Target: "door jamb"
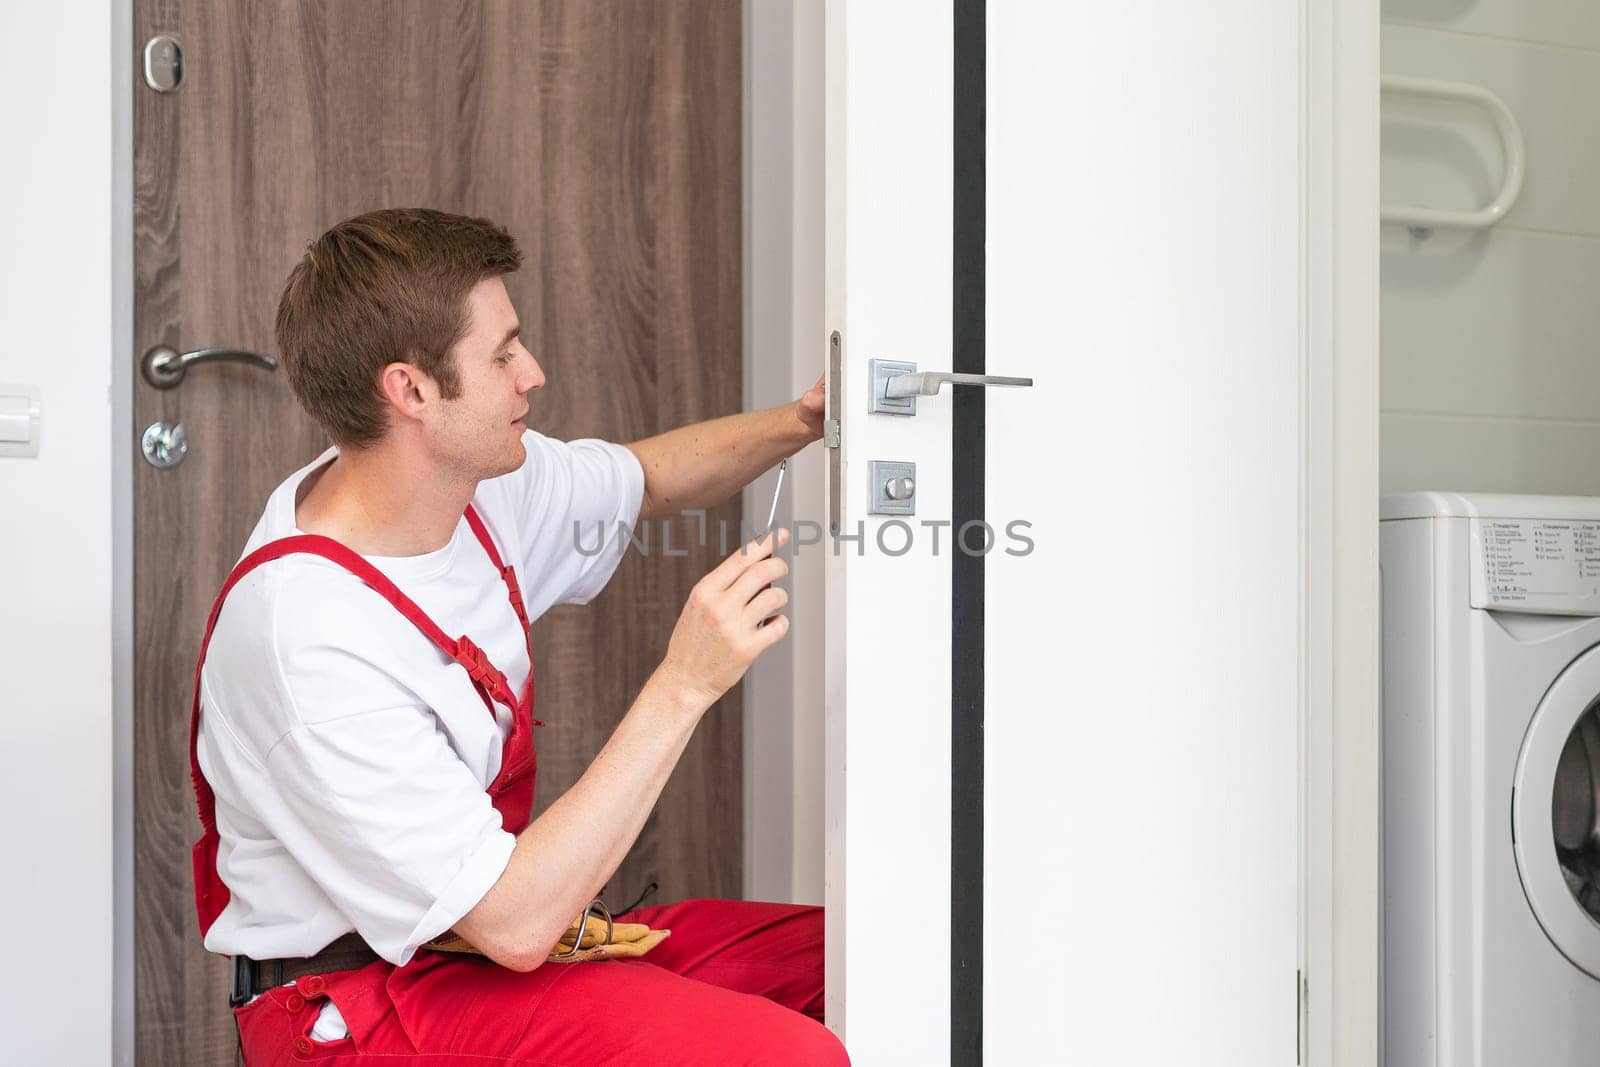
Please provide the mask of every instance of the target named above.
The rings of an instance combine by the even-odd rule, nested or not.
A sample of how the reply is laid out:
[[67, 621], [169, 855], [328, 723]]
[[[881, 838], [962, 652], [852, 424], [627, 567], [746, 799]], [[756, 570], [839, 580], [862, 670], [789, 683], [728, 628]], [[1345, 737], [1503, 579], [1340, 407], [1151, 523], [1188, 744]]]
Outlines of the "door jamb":
[[1377, 0], [1302, 0], [1302, 141], [1303, 371], [1301, 424], [1303, 437], [1301, 827], [1301, 1062], [1321, 1067], [1377, 1063], [1380, 1037], [1380, 885], [1378, 472], [1378, 152], [1379, 14]]
[[112, 286], [111, 463], [111, 563], [112, 739], [113, 943], [111, 947], [111, 1062], [118, 1067], [132, 1067], [135, 1052], [134, 873], [133, 706], [133, 365], [133, 103], [134, 85], [133, 0], [110, 0], [112, 93], [110, 101], [112, 138], [111, 213]]

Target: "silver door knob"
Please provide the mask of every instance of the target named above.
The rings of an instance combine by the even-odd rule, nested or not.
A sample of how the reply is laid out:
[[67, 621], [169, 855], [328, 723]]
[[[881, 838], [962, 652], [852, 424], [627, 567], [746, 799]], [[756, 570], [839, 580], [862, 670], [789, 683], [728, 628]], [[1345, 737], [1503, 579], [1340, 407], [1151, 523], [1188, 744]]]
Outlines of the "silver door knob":
[[147, 383], [158, 389], [172, 389], [182, 382], [189, 367], [210, 362], [233, 362], [249, 364], [270, 372], [277, 370], [278, 362], [275, 357], [243, 349], [222, 347], [202, 349], [180, 354], [174, 347], [159, 344], [146, 353], [141, 363], [142, 374]]
[[884, 489], [885, 494], [890, 500], [899, 501], [909, 500], [915, 493], [915, 482], [913, 478], [902, 476], [889, 479], [885, 484]]
[[916, 397], [936, 395], [944, 384], [969, 386], [1032, 387], [1033, 378], [947, 372], [917, 372], [917, 363], [874, 359], [869, 361], [869, 413], [916, 415]]

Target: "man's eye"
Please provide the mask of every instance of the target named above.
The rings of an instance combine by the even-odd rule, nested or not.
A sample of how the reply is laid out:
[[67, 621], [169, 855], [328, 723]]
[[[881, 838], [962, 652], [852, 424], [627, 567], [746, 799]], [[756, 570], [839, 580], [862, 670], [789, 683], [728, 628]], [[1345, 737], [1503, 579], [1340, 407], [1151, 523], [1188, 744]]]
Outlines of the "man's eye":
[[502, 365], [508, 364], [511, 360], [513, 356], [509, 353], [507, 353], [497, 357], [496, 362]]

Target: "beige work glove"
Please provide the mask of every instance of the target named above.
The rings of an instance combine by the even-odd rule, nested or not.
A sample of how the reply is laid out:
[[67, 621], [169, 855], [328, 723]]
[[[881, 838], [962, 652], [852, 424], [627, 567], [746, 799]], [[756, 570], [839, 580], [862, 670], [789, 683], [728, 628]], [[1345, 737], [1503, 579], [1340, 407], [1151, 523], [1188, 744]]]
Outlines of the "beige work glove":
[[[641, 957], [671, 934], [669, 929], [653, 930], [644, 923], [608, 923], [608, 915], [590, 913], [585, 921], [577, 951], [573, 953], [574, 946], [580, 939], [578, 918], [574, 920], [547, 958], [547, 962], [569, 963], [603, 959]], [[479, 950], [463, 939], [448, 932], [424, 946], [434, 951], [483, 956]]]

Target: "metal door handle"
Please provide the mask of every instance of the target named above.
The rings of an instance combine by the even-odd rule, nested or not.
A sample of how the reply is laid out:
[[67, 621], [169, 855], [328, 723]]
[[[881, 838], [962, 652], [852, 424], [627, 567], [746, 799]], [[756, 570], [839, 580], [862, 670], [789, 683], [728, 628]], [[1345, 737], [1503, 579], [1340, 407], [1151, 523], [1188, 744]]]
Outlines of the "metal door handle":
[[147, 351], [142, 361], [142, 374], [148, 384], [157, 389], [171, 389], [180, 384], [190, 366], [211, 362], [233, 362], [249, 364], [268, 371], [276, 371], [279, 362], [275, 357], [237, 348], [207, 348], [180, 354], [173, 346], [159, 345]]
[[1032, 387], [1033, 378], [949, 372], [917, 372], [915, 363], [874, 359], [868, 361], [870, 381], [870, 397], [869, 412], [908, 415], [916, 414], [916, 397], [937, 395], [942, 384], [981, 386]]
[[941, 385], [947, 382], [956, 385], [1001, 386], [1032, 386], [1033, 382], [1031, 378], [944, 372], [922, 372], [895, 375], [887, 379], [885, 395], [891, 399], [937, 394]]

